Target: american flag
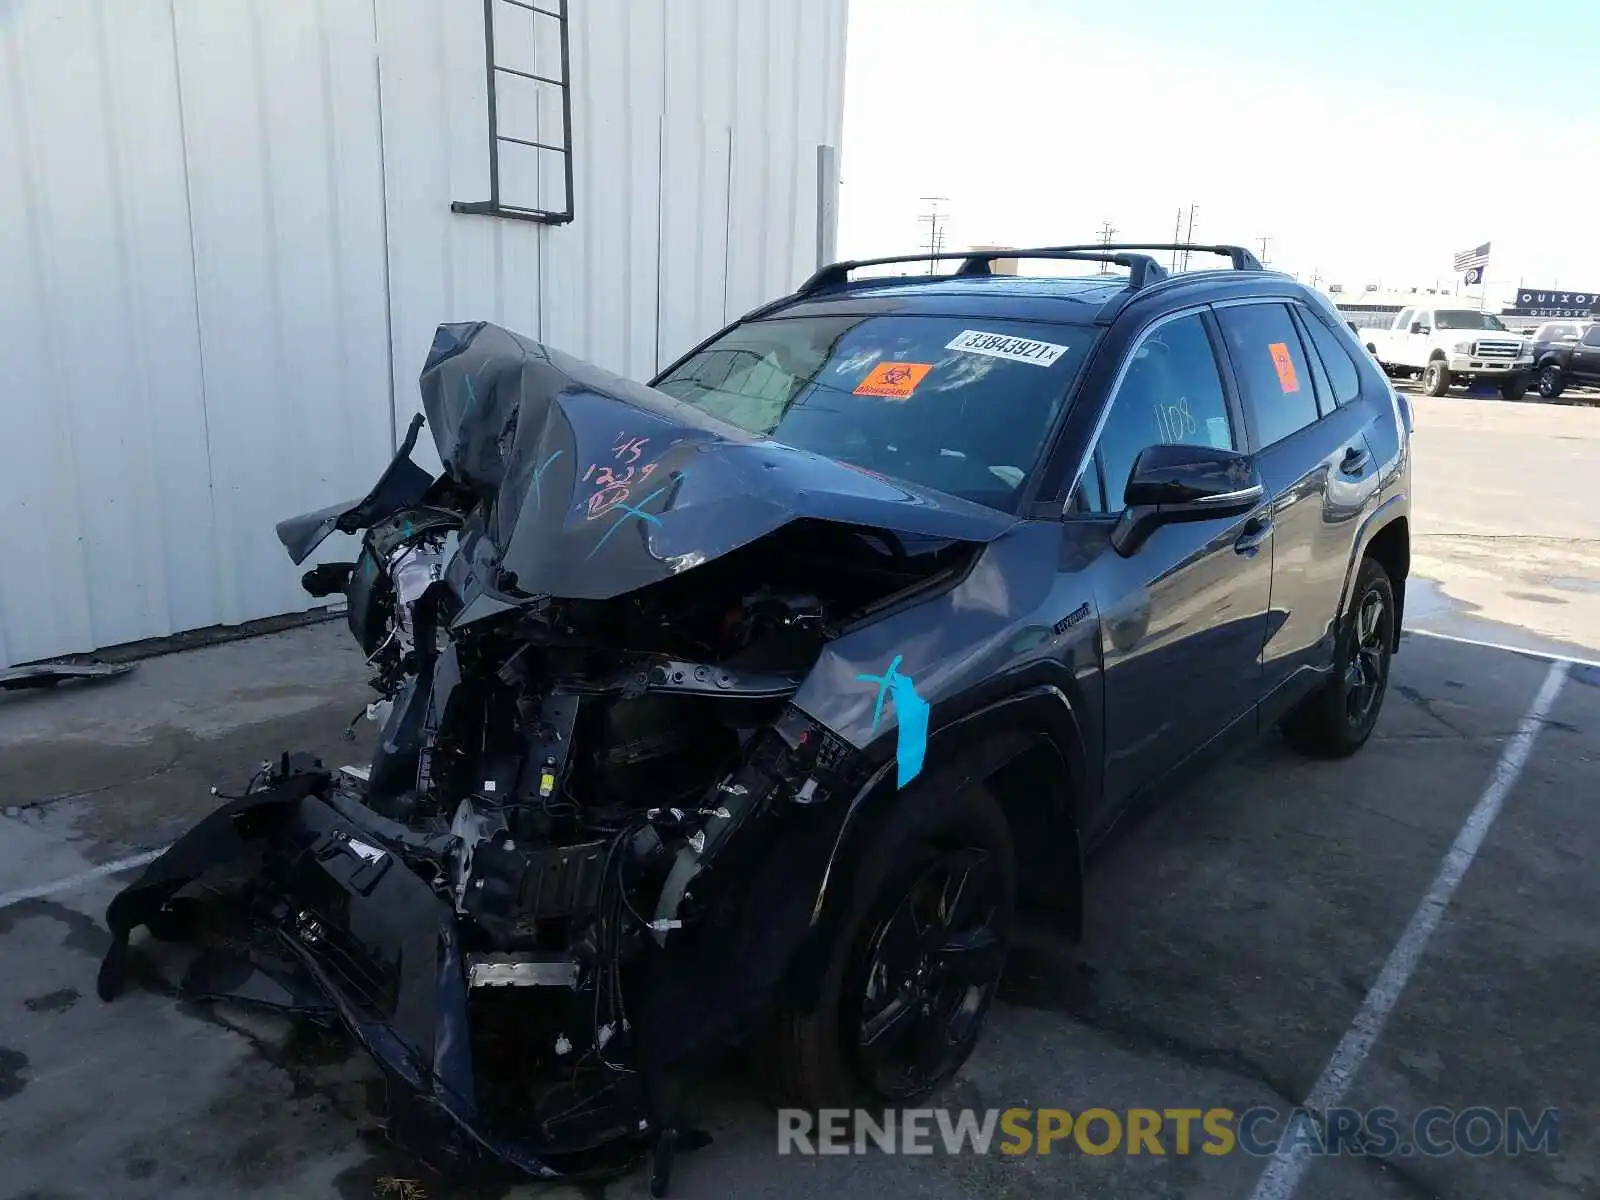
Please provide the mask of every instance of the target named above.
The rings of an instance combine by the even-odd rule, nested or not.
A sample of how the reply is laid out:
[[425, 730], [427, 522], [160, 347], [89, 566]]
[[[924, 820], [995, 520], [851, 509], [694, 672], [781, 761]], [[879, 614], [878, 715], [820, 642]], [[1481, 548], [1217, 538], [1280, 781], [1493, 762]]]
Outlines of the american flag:
[[1460, 272], [1467, 271], [1486, 266], [1489, 257], [1490, 243], [1486, 242], [1472, 250], [1456, 253], [1453, 262], [1455, 271]]

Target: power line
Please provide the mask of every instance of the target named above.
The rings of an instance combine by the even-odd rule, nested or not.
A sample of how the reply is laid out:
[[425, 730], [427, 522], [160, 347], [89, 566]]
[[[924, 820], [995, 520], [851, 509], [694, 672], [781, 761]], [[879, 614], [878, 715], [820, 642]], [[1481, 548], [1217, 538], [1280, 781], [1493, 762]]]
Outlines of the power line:
[[[948, 220], [948, 214], [941, 214], [938, 207], [940, 203], [947, 203], [949, 198], [940, 196], [926, 196], [918, 199], [930, 205], [930, 210], [918, 218], [919, 223], [927, 222], [929, 229], [926, 245], [930, 254], [935, 255], [940, 253], [944, 244], [945, 232], [944, 221]], [[927, 274], [934, 274], [937, 263], [929, 261]]]

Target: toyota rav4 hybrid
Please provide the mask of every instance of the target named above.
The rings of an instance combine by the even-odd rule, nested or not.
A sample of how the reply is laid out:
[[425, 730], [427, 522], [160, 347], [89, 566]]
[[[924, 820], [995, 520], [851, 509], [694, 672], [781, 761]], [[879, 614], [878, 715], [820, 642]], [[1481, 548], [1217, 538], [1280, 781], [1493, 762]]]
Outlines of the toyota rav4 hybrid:
[[[1079, 928], [1084, 856], [1126, 809], [1253, 734], [1278, 727], [1307, 754], [1346, 756], [1370, 737], [1398, 645], [1409, 560], [1408, 411], [1327, 300], [1234, 247], [1190, 247], [1227, 258], [1229, 268], [1168, 277], [1145, 245], [973, 252], [950, 275], [860, 278], [857, 269], [909, 260], [836, 264], [692, 350], [645, 387], [486, 323], [441, 326], [420, 378], [424, 413], [443, 468], [436, 476], [410, 461], [422, 416], [371, 493], [278, 526], [291, 558], [302, 563], [334, 529], [361, 534], [359, 558], [306, 571], [308, 591], [347, 599], [349, 629], [371, 663], [380, 731], [371, 760], [339, 768], [284, 752], [113, 899], [99, 991], [109, 1000], [133, 977], [134, 954], [172, 954], [181, 997], [251, 1000], [349, 1030], [387, 1075], [389, 1131], [442, 1169], [495, 1161], [547, 1178], [650, 1152], [658, 1194], [686, 1129], [681, 1080], [731, 1047], [743, 1047], [778, 1102], [813, 1107], [917, 1097], [952, 1076], [978, 1041], [1022, 903], [1069, 933]], [[1079, 260], [1121, 270], [1073, 278], [990, 274], [994, 258]], [[173, 947], [128, 944], [136, 926]]]

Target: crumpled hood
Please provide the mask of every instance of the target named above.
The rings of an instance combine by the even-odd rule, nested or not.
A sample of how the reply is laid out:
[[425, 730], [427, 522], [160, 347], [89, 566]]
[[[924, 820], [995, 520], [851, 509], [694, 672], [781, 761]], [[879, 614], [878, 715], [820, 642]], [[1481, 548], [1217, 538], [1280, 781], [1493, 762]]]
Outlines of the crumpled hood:
[[622, 594], [730, 552], [798, 518], [813, 518], [891, 530], [904, 536], [989, 542], [1017, 523], [1013, 516], [745, 433], [657, 390], [626, 379], [493, 325], [481, 322], [440, 325], [419, 383], [425, 410], [445, 470], [492, 503], [484, 532], [499, 561], [495, 590], [578, 599], [603, 599]]

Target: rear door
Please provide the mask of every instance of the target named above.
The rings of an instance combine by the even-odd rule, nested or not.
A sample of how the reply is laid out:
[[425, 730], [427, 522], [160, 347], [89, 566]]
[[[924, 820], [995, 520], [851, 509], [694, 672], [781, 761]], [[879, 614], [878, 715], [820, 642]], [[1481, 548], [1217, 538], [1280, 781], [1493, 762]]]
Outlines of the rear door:
[[1262, 665], [1262, 692], [1269, 705], [1310, 685], [1332, 662], [1343, 585], [1363, 517], [1376, 503], [1385, 446], [1374, 446], [1371, 434], [1392, 406], [1386, 396], [1364, 395], [1360, 375], [1342, 342], [1315, 312], [1291, 301], [1275, 300], [1218, 305], [1217, 316], [1242, 398], [1252, 446], [1270, 501], [1273, 553], [1270, 611]]

